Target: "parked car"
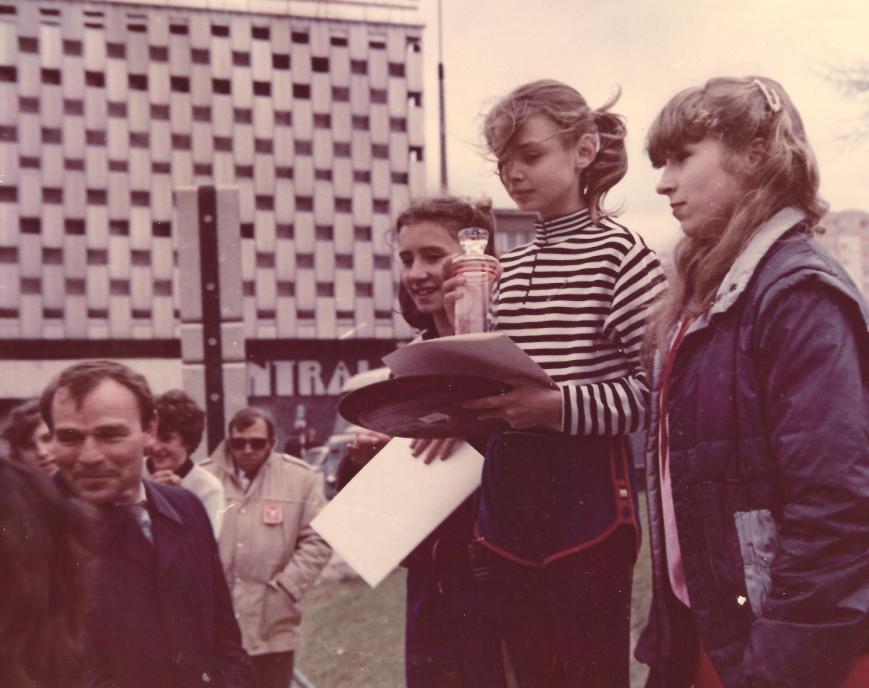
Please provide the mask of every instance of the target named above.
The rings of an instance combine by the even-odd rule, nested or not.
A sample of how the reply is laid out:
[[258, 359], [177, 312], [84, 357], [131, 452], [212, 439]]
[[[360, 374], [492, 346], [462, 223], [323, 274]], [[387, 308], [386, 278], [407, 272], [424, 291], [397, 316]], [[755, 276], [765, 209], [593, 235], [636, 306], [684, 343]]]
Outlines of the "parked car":
[[[346, 420], [337, 411], [332, 433], [324, 445], [320, 448], [321, 452], [316, 458], [316, 464], [309, 458], [310, 464], [323, 474], [326, 498], [331, 499], [337, 493], [339, 472], [342, 462], [347, 454], [346, 446], [355, 439], [356, 433], [363, 428]], [[385, 380], [389, 377], [390, 373], [388, 368], [383, 367], [363, 372], [353, 376], [346, 381], [340, 390], [342, 396], [350, 392], [371, 384]]]

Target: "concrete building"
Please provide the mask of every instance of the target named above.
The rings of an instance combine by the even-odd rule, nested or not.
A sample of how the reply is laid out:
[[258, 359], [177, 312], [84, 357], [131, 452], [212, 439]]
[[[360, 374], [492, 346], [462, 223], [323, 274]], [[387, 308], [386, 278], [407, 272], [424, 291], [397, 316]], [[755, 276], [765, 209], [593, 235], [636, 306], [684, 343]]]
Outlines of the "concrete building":
[[[380, 357], [413, 334], [397, 312], [391, 223], [412, 197], [426, 194], [424, 120], [423, 76], [423, 29], [415, 0], [284, 1], [159, 0], [117, 1], [0, 0], [0, 380], [0, 414], [14, 400], [36, 395], [55, 372], [75, 358], [116, 357], [145, 372], [157, 391], [182, 386], [180, 298], [186, 277], [178, 269], [178, 239], [196, 228], [181, 226], [173, 209], [173, 191], [196, 185], [226, 185], [238, 188], [242, 311], [250, 402], [270, 406], [282, 427], [304, 416], [323, 439], [334, 416], [335, 395], [347, 376], [380, 364]], [[499, 245], [512, 246], [528, 227], [529, 218], [508, 211]]]
[[287, 364], [294, 370], [293, 399], [328, 396], [342, 378], [378, 361], [381, 354], [412, 334], [394, 310], [394, 268], [388, 234], [394, 215], [425, 190], [421, 27], [412, 1], [317, 3], [264, 0], [243, 3], [179, 0], [175, 2], [0, 2], [0, 331], [4, 344], [4, 399], [33, 395], [69, 359], [87, 356], [120, 357], [147, 371], [157, 389], [180, 386], [177, 239], [187, 229], [173, 223], [173, 189], [198, 184], [234, 185], [239, 194], [244, 329], [253, 370], [250, 392], [281, 393], [275, 378], [265, 391], [256, 368]]
[[821, 223], [826, 232], [819, 237], [842, 264], [861, 291], [865, 298], [869, 298], [869, 213], [855, 210], [847, 210], [828, 214]]

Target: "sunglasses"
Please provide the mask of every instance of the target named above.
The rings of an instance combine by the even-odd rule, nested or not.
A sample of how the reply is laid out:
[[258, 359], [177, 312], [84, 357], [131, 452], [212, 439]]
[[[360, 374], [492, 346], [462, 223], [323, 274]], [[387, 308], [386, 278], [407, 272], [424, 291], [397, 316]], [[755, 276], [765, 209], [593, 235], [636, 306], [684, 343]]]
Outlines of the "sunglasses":
[[269, 440], [266, 438], [255, 438], [233, 437], [229, 439], [229, 445], [233, 450], [242, 451], [248, 444], [253, 451], [262, 451], [268, 446]]

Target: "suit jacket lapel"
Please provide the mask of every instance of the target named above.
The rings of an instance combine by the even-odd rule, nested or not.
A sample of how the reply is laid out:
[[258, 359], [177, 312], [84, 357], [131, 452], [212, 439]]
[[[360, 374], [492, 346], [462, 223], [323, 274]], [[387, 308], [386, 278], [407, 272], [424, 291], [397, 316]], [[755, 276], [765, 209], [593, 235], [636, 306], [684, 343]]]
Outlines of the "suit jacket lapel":
[[159, 491], [153, 485], [146, 483], [146, 491], [148, 496], [149, 514], [152, 520], [152, 529], [154, 537], [154, 546], [156, 550], [158, 566], [158, 573], [161, 578], [170, 570], [184, 545], [184, 524], [178, 513]]

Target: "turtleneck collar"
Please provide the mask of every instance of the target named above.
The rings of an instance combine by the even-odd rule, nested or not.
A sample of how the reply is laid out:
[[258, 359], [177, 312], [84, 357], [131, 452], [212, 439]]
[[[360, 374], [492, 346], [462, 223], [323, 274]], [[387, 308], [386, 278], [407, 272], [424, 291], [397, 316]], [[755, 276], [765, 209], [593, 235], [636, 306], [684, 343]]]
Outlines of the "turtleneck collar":
[[535, 222], [536, 242], [540, 245], [553, 244], [575, 236], [580, 231], [592, 226], [588, 207], [578, 211], [549, 220]]

